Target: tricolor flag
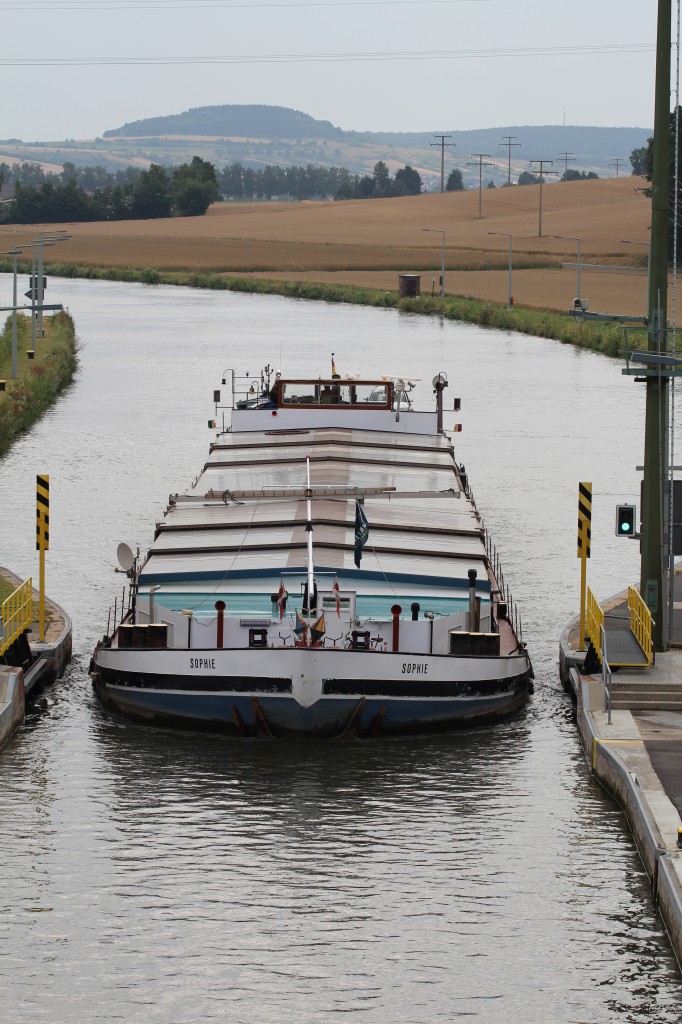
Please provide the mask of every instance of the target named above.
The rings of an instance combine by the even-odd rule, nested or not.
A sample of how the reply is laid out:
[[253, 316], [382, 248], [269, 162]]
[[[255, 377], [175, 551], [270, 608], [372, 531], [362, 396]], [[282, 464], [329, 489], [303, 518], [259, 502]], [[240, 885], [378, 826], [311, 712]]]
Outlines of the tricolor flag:
[[362, 550], [367, 541], [369, 532], [368, 522], [360, 502], [356, 500], [355, 531], [354, 562], [359, 570], [362, 556]]
[[331, 360], [331, 371], [332, 377], [336, 376], [336, 370], [334, 358], [334, 353], [332, 353]]
[[339, 580], [335, 577], [333, 588], [336, 605], [336, 612], [338, 617], [340, 617], [340, 609], [341, 605], [340, 598], [340, 591], [338, 581]]
[[285, 612], [288, 593], [281, 579], [277, 599], [277, 603], [280, 615], [280, 621], [282, 620], [284, 612]]

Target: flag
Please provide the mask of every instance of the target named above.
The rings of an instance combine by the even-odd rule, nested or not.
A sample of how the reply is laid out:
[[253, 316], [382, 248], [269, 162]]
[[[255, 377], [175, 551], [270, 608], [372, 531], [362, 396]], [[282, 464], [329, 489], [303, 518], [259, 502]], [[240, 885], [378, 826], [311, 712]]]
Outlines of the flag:
[[294, 633], [299, 636], [302, 634], [304, 634], [308, 627], [306, 623], [301, 616], [296, 610], [295, 617]]
[[360, 568], [360, 564], [362, 556], [362, 550], [368, 539], [369, 529], [368, 522], [360, 502], [356, 500], [355, 531], [354, 561], [357, 568]]
[[334, 358], [334, 354], [332, 352], [331, 361], [331, 371], [332, 377], [336, 376], [336, 370]]
[[288, 593], [281, 579], [277, 599], [277, 603], [280, 615], [280, 621], [282, 620], [284, 612], [286, 609], [286, 604], [288, 596]]
[[324, 613], [310, 626], [311, 634], [311, 645], [314, 645], [322, 639], [326, 632], [326, 627]]
[[340, 600], [340, 592], [339, 587], [338, 580], [335, 576], [333, 587], [334, 595], [336, 603], [336, 612], [338, 617], [340, 617], [340, 609], [341, 605]]

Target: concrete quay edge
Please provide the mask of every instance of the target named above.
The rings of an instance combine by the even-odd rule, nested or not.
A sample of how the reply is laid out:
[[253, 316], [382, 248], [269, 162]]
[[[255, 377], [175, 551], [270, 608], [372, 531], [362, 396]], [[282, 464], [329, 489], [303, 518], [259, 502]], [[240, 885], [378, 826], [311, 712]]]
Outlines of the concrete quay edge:
[[[38, 684], [52, 683], [62, 675], [72, 656], [72, 625], [70, 617], [56, 602], [46, 596], [44, 605], [51, 616], [44, 643], [29, 638], [29, 644], [34, 660], [28, 670], [0, 665], [0, 748], [23, 722], [26, 698]], [[5, 567], [0, 567], [0, 575], [19, 586], [24, 581]], [[31, 636], [37, 636], [37, 625], [34, 621]], [[38, 599], [38, 594], [34, 589], [34, 604]]]
[[[571, 623], [562, 635], [560, 643], [560, 673], [563, 685], [576, 698], [578, 731], [593, 773], [602, 786], [614, 797], [624, 810], [639, 853], [652, 887], [653, 895], [679, 965], [682, 967], [682, 851], [677, 847], [678, 829], [682, 824], [679, 813], [669, 797], [651, 762], [636, 718], [628, 710], [613, 710], [609, 725], [601, 676], [579, 674], [584, 654], [572, 648], [568, 640], [575, 632], [575, 623]], [[682, 652], [677, 656], [682, 667]], [[657, 672], [653, 667], [648, 674]]]

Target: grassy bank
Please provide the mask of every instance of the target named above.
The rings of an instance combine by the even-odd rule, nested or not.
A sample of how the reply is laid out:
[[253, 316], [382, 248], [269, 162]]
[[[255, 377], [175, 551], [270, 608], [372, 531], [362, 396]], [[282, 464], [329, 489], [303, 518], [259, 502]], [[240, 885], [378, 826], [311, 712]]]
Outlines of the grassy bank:
[[81, 266], [65, 263], [50, 263], [49, 273], [56, 276], [144, 283], [150, 285], [162, 284], [263, 294], [276, 294], [287, 297], [392, 308], [415, 314], [442, 316], [450, 320], [479, 324], [503, 330], [513, 330], [534, 336], [554, 339], [616, 357], [624, 344], [622, 327], [604, 322], [580, 323], [568, 315], [555, 312], [520, 308], [507, 309], [505, 305], [456, 296], [434, 297], [423, 295], [418, 299], [399, 299], [397, 292], [348, 286], [296, 281], [279, 281], [207, 272], [160, 271], [153, 268], [108, 268]]
[[12, 339], [11, 316], [0, 337], [0, 378], [6, 379], [6, 390], [0, 393], [0, 455], [4, 454], [18, 437], [35, 423], [73, 379], [77, 364], [75, 328], [73, 320], [67, 312], [60, 312], [44, 320], [45, 337], [37, 340], [35, 359], [29, 360], [26, 353], [30, 340], [31, 324], [24, 316], [18, 318], [18, 343], [17, 380], [10, 380]]

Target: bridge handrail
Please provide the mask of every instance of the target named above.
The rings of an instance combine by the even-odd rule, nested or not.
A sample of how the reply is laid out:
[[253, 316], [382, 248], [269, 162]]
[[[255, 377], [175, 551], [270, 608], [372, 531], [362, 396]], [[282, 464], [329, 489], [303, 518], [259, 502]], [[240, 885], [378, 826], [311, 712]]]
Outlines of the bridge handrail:
[[600, 663], [602, 660], [602, 632], [604, 625], [604, 612], [589, 586], [587, 592], [586, 627], [587, 635], [599, 657]]
[[26, 629], [30, 628], [33, 618], [32, 578], [29, 578], [0, 604], [0, 656], [4, 654], [11, 645]]
[[647, 667], [651, 666], [653, 658], [652, 619], [651, 612], [638, 591], [634, 586], [630, 585], [628, 589], [628, 608], [630, 615], [630, 628], [632, 632], [647, 658]]

